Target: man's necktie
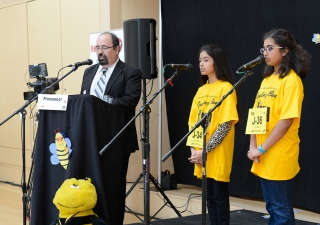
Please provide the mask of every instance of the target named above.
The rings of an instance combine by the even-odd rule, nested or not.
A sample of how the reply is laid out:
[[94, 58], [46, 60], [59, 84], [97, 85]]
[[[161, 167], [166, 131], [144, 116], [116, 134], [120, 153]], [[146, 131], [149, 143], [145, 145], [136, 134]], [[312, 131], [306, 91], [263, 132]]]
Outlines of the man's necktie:
[[94, 91], [95, 96], [101, 99], [103, 99], [105, 89], [107, 81], [106, 80], [106, 69], [103, 69], [101, 72], [100, 78], [99, 81], [98, 81]]

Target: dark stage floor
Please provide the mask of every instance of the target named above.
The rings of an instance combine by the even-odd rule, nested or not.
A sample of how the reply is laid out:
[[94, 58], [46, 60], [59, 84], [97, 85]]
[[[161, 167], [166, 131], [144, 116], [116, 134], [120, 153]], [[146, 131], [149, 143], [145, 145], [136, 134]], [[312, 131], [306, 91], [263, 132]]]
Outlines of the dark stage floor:
[[[267, 225], [268, 223], [268, 219], [262, 218], [265, 214], [257, 212], [246, 210], [234, 210], [236, 211], [231, 211], [230, 220], [230, 225]], [[192, 216], [189, 216], [177, 218], [170, 219], [166, 219], [155, 221], [151, 221], [150, 224], [155, 225], [169, 225], [194, 224], [201, 225], [202, 223], [202, 215], [196, 215]], [[296, 225], [316, 225], [316, 223], [309, 222], [298, 220], [296, 220]], [[208, 225], [210, 224], [208, 220], [209, 220], [208, 215], [206, 218], [206, 224]], [[141, 223], [135, 223], [134, 225], [143, 224]]]

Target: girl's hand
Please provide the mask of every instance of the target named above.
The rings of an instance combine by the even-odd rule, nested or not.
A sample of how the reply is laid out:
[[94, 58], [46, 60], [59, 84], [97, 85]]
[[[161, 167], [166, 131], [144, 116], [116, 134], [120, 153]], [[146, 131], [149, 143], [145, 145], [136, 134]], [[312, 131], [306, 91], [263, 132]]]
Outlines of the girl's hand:
[[258, 163], [260, 163], [260, 158], [262, 155], [262, 153], [261, 152], [256, 149], [258, 148], [251, 148], [247, 153], [247, 155], [249, 159]]
[[197, 151], [193, 148], [191, 148], [191, 157], [187, 159], [190, 161], [190, 162], [196, 164], [200, 167], [202, 166], [202, 153], [203, 151], [201, 150]]

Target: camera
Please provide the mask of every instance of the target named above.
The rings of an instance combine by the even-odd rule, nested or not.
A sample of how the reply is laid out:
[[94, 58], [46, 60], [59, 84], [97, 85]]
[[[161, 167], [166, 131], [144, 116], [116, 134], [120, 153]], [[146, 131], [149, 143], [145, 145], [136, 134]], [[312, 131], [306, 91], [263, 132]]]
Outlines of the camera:
[[[41, 64], [37, 64], [29, 65], [29, 70], [30, 78], [36, 78], [36, 82], [28, 82], [27, 85], [35, 89], [34, 90], [34, 91], [23, 92], [24, 98], [24, 100], [30, 100], [37, 96], [40, 93], [46, 88], [51, 85], [58, 80], [56, 79], [58, 78], [44, 78], [48, 76], [47, 70], [46, 63], [39, 63]], [[55, 94], [55, 91], [59, 90], [59, 85], [58, 83], [53, 86], [52, 88], [46, 90], [44, 94]]]
[[47, 70], [46, 63], [39, 63], [41, 64], [37, 64], [29, 65], [29, 70], [30, 78], [36, 78], [38, 79], [40, 77], [44, 77], [48, 76]]

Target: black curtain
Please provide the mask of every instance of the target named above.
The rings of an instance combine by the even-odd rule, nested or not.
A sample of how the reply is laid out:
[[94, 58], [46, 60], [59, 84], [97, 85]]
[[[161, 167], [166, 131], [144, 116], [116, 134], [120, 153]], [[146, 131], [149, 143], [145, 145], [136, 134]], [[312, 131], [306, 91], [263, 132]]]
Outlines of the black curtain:
[[[236, 71], [240, 66], [260, 56], [259, 49], [263, 44], [262, 37], [264, 33], [274, 28], [281, 28], [288, 29], [305, 49], [312, 55], [311, 69], [307, 77], [303, 80], [305, 96], [303, 104], [300, 132], [300, 154], [299, 161], [301, 170], [294, 180], [293, 198], [295, 207], [303, 208], [320, 213], [320, 170], [317, 161], [320, 157], [320, 152], [318, 147], [320, 119], [319, 114], [320, 102], [318, 98], [320, 91], [319, 85], [320, 81], [319, 73], [320, 69], [320, 45], [312, 41], [314, 34], [320, 33], [320, 18], [319, 14], [320, 2], [316, 0], [310, 1], [298, 0], [294, 1], [262, 0], [244, 0], [240, 1], [226, 0], [162, 0], [163, 38], [163, 61], [164, 65], [169, 63], [180, 64], [190, 63], [194, 66], [192, 71], [182, 71], [174, 81], [174, 86], [168, 86], [165, 90], [170, 141], [171, 147], [175, 146], [188, 131], [187, 123], [192, 100], [200, 84], [200, 75], [198, 63], [198, 50], [204, 44], [212, 43], [221, 47], [226, 53], [230, 62], [232, 70]], [[252, 162], [247, 158], [246, 153], [249, 147], [249, 135], [245, 135], [245, 131], [248, 109], [252, 108], [255, 96], [262, 79], [261, 73], [264, 65], [258, 65], [253, 70], [254, 74], [246, 79], [237, 89], [240, 122], [236, 127], [235, 149], [231, 179], [229, 186], [231, 195], [255, 198], [262, 198], [262, 194], [259, 179], [250, 173]], [[190, 155], [190, 151], [184, 141], [172, 153], [175, 172], [178, 178], [178, 183], [201, 186], [201, 182], [193, 176], [193, 166], [187, 159]], [[164, 74], [166, 80], [170, 78], [175, 70], [167, 68]], [[240, 79], [241, 75], [235, 74], [236, 81]]]

